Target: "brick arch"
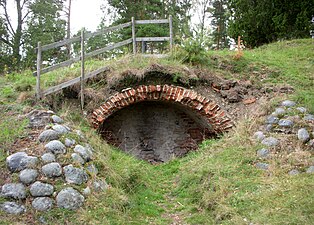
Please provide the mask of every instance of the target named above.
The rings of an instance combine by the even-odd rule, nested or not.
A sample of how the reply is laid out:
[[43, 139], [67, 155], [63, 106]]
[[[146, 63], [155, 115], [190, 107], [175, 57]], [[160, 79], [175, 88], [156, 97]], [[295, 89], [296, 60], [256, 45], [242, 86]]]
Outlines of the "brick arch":
[[155, 101], [170, 102], [180, 104], [201, 115], [212, 128], [214, 133], [221, 133], [230, 129], [233, 125], [232, 121], [220, 107], [219, 105], [194, 91], [182, 87], [170, 85], [143, 85], [136, 88], [131, 88], [125, 89], [118, 93], [112, 96], [98, 108], [94, 110], [91, 117], [91, 121], [95, 129], [96, 129], [110, 116], [119, 110], [136, 103], [144, 101]]

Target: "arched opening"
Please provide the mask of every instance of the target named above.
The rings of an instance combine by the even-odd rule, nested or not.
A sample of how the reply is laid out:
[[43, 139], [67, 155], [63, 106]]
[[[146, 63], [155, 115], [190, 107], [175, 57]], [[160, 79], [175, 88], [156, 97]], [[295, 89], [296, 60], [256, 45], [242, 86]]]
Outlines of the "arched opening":
[[165, 85], [143, 85], [136, 88], [129, 88], [112, 96], [97, 109], [96, 108], [91, 116], [91, 123], [109, 143], [118, 147], [123, 150], [132, 154], [139, 158], [152, 162], [164, 162], [169, 160], [174, 157], [179, 157], [183, 156], [188, 152], [197, 149], [199, 143], [205, 138], [209, 138], [228, 130], [233, 126], [232, 122], [219, 105], [192, 90], [186, 89], [181, 87]]
[[211, 138], [215, 136], [212, 130], [199, 116], [189, 109], [178, 104], [155, 101], [146, 101], [131, 105], [118, 111], [107, 118], [105, 122], [99, 127], [99, 131], [102, 137], [109, 143], [128, 153], [132, 154], [138, 158], [151, 162], [166, 162], [173, 158], [184, 156], [189, 152], [197, 149], [200, 142], [206, 138]]

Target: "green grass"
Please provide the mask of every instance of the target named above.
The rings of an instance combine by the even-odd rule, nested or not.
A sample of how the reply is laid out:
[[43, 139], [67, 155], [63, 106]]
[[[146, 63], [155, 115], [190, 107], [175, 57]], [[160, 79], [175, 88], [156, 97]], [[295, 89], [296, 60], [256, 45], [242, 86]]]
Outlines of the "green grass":
[[[276, 158], [270, 160], [271, 170], [266, 172], [257, 169], [254, 165], [257, 161], [256, 150], [260, 147], [251, 140], [251, 136], [261, 123], [254, 118], [248, 117], [238, 122], [237, 128], [218, 140], [207, 140], [202, 143], [199, 151], [191, 153], [186, 157], [158, 165], [150, 165], [109, 146], [91, 129], [87, 120], [81, 116], [78, 103], [73, 104], [65, 101], [57, 112], [78, 129], [82, 130], [97, 153], [94, 161], [100, 172], [99, 176], [104, 179], [111, 187], [107, 190], [88, 197], [83, 208], [76, 212], [58, 209], [43, 213], [30, 211], [30, 217], [22, 216], [18, 218], [0, 213], [1, 224], [9, 224], [21, 222], [25, 220], [31, 223], [42, 217], [50, 224], [170, 224], [174, 222], [187, 224], [314, 224], [314, 182], [313, 175], [303, 173], [297, 176], [288, 176], [287, 171], [292, 165], [282, 166], [283, 160]], [[314, 86], [313, 82], [314, 52], [313, 39], [279, 42], [256, 49], [244, 51], [244, 55], [238, 60], [233, 59], [235, 52], [219, 51], [206, 53], [210, 60], [208, 64], [199, 66], [211, 73], [234, 79], [250, 79], [255, 85], [290, 85], [296, 89], [295, 93], [289, 97], [298, 101], [314, 113]], [[0, 169], [4, 169], [7, 152], [15, 140], [25, 135], [27, 119], [17, 120], [18, 115], [23, 113], [25, 108], [48, 106], [35, 104], [33, 99], [35, 79], [29, 70], [19, 74], [11, 74], [0, 78]], [[149, 59], [141, 57], [125, 57], [122, 64], [117, 62], [89, 61], [88, 68], [93, 69], [110, 63], [113, 71], [110, 76], [115, 76], [128, 69], [142, 70], [153, 64], [159, 64], [173, 68], [177, 72], [176, 77], [181, 77], [180, 71], [187, 65], [182, 65], [179, 58], [171, 59]], [[79, 75], [79, 65], [47, 74], [42, 83], [45, 88], [62, 80]], [[27, 100], [16, 103], [23, 92], [28, 94]], [[273, 103], [266, 106], [271, 108]]]

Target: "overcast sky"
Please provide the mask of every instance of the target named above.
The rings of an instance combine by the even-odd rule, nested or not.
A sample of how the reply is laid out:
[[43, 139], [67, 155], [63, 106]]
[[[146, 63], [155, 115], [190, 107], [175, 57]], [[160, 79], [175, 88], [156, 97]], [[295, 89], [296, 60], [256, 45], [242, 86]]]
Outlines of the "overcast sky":
[[89, 30], [91, 31], [95, 31], [100, 22], [102, 17], [103, 17], [103, 14], [101, 10], [101, 5], [105, 2], [102, 0], [72, 0], [72, 13], [71, 17], [72, 27], [72, 34], [76, 33], [79, 30], [83, 27], [85, 27]]

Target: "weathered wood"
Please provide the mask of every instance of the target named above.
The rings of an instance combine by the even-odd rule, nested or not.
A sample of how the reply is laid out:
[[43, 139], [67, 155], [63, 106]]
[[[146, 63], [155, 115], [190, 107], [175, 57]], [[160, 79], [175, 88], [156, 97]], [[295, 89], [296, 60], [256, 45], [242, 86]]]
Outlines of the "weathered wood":
[[85, 57], [84, 40], [85, 40], [84, 33], [85, 33], [84, 29], [82, 29], [81, 34], [81, 80], [80, 78], [81, 82], [81, 94], [80, 92], [81, 99], [81, 108], [83, 111], [84, 107], [84, 81], [85, 77], [84, 79], [85, 67]]
[[92, 52], [86, 54], [86, 58], [88, 58], [92, 57], [96, 55], [98, 55], [110, 50], [126, 45], [132, 43], [132, 39], [128, 39], [126, 40], [125, 40], [121, 42], [119, 42], [115, 44], [107, 46], [101, 49], [96, 50]]
[[[79, 35], [78, 37], [74, 37], [69, 39], [61, 40], [63, 41], [56, 42], [46, 45], [42, 46], [42, 51], [45, 51], [50, 49], [55, 48], [76, 42], [80, 40], [80, 39]], [[35, 49], [38, 50], [38, 48]]]
[[[62, 83], [58, 85], [51, 87], [46, 90], [42, 92], [43, 96], [47, 96], [48, 95], [56, 92], [80, 82], [81, 81], [81, 77], [77, 77], [75, 78], [70, 80]], [[96, 70], [89, 73], [84, 76], [84, 80], [86, 80], [95, 76], [101, 73], [109, 70], [109, 66], [108, 68], [107, 66]]]
[[115, 30], [117, 30], [131, 26], [131, 22], [126, 22], [128, 23], [121, 24], [116, 26], [105, 28], [101, 30], [97, 31], [93, 33], [89, 33], [85, 34], [85, 38], [87, 39], [95, 36], [103, 34], [114, 31]]
[[145, 42], [154, 42], [158, 41], [156, 42], [165, 41], [169, 41], [170, 39], [170, 37], [139, 37], [135, 39], [137, 40], [136, 41], [140, 42], [144, 41]]
[[[68, 66], [76, 62], [80, 61], [80, 57], [75, 57], [77, 58], [73, 58], [66, 61], [64, 61], [58, 64], [47, 67], [41, 70], [41, 74], [47, 73], [57, 69], [60, 68]], [[37, 76], [37, 72], [33, 72], [33, 75], [36, 76]]]
[[132, 35], [133, 49], [133, 54], [136, 54], [136, 40], [135, 25], [135, 20], [133, 16], [131, 21], [132, 25]]
[[140, 24], [138, 25], [143, 24], [158, 24], [169, 23], [169, 20], [167, 19], [161, 19], [159, 20], [137, 20], [136, 19], [135, 24]]
[[170, 14], [169, 19], [169, 30], [170, 36], [169, 34], [170, 38], [169, 43], [170, 51], [172, 50], [173, 46], [173, 24], [172, 17]]
[[36, 86], [36, 94], [37, 100], [40, 100], [41, 96], [40, 81], [41, 72], [42, 56], [42, 51], [41, 42], [38, 42], [37, 53], [37, 69]]

